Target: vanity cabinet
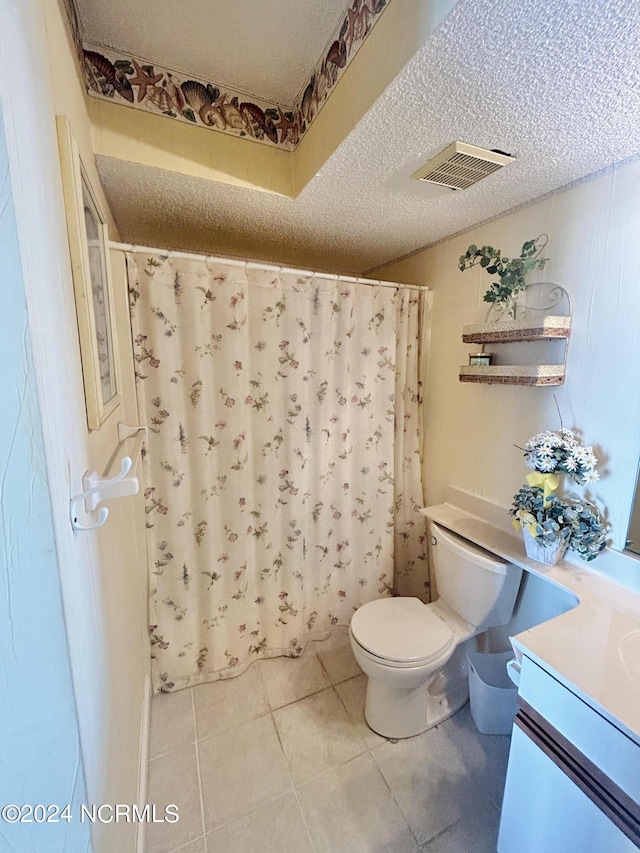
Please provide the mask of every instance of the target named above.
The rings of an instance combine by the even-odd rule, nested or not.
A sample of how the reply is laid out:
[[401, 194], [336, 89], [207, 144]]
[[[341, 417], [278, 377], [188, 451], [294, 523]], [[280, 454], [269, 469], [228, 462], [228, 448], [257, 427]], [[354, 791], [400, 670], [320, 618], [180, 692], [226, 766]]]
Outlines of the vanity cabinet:
[[640, 849], [640, 745], [619, 729], [537, 663], [525, 656], [522, 660], [518, 697], [518, 711], [514, 725], [502, 808], [498, 849], [499, 853], [576, 853], [631, 853]]
[[513, 730], [502, 809], [498, 847], [499, 853], [629, 853], [640, 850], [640, 594], [565, 560], [550, 568], [525, 557], [522, 542], [508, 527], [506, 509], [459, 489], [448, 487], [445, 503], [424, 509], [426, 517], [569, 594], [574, 603], [517, 633], [510, 639], [517, 658], [508, 666], [520, 672], [513, 680], [518, 684], [518, 710]]

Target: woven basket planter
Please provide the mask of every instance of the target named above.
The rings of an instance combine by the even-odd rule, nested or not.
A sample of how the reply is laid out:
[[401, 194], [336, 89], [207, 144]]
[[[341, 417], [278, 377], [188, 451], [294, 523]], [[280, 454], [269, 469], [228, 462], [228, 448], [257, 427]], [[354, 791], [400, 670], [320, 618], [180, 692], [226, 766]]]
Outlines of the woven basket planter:
[[561, 541], [551, 546], [541, 545], [529, 532], [526, 528], [522, 528], [526, 553], [529, 558], [538, 562], [551, 566], [556, 564], [563, 558], [568, 546], [568, 541]]

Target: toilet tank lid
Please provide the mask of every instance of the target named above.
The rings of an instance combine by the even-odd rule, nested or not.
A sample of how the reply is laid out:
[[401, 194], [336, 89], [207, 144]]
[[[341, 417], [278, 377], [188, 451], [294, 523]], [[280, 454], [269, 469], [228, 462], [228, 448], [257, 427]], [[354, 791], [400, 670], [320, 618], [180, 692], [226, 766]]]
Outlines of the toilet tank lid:
[[464, 558], [469, 559], [471, 554], [474, 563], [489, 571], [505, 575], [517, 568], [500, 557], [469, 540], [431, 521], [432, 531], [439, 543], [452, 552]]
[[351, 620], [351, 631], [358, 643], [375, 656], [393, 661], [424, 663], [438, 656], [454, 642], [453, 633], [447, 625], [417, 598], [407, 597], [396, 597], [376, 600], [366, 604], [356, 611]]

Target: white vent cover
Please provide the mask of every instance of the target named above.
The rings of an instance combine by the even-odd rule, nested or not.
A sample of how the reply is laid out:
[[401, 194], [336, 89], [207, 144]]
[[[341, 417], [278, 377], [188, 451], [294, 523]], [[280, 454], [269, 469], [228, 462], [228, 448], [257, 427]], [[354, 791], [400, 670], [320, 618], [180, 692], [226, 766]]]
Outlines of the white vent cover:
[[504, 153], [485, 149], [465, 143], [456, 141], [449, 145], [435, 157], [413, 174], [412, 178], [449, 187], [458, 190], [467, 188], [516, 159]]

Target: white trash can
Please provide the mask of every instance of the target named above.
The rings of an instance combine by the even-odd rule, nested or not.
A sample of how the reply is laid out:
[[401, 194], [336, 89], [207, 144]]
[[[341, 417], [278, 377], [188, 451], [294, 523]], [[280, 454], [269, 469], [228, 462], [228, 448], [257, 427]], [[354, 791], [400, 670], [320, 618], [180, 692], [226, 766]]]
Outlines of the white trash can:
[[498, 653], [486, 653], [469, 650], [467, 656], [469, 679], [470, 708], [473, 719], [479, 731], [485, 734], [510, 734], [517, 707], [517, 688], [508, 676], [506, 665], [508, 661], [514, 658], [513, 651]]

